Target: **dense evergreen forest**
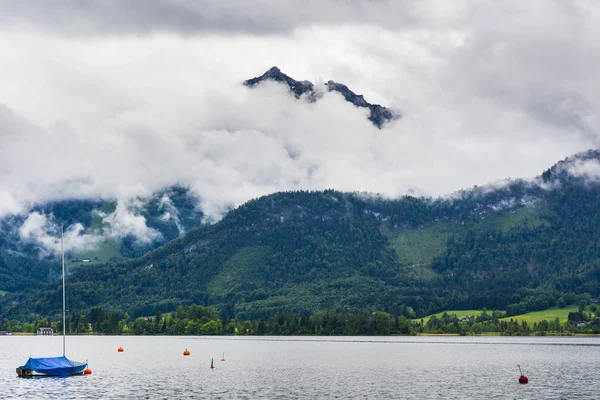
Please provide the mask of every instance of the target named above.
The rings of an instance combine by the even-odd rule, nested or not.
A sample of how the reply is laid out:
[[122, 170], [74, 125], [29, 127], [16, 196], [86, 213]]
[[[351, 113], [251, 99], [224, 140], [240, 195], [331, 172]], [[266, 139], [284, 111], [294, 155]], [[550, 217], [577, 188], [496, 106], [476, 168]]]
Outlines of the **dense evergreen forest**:
[[[507, 316], [578, 302], [582, 296], [597, 298], [600, 290], [600, 249], [598, 241], [600, 225], [600, 184], [590, 177], [572, 172], [572, 166], [600, 159], [599, 151], [588, 151], [560, 162], [532, 181], [513, 180], [498, 188], [487, 187], [475, 188], [440, 199], [406, 197], [392, 200], [373, 195], [333, 191], [277, 193], [252, 200], [228, 213], [220, 222], [191, 229], [183, 236], [136, 259], [79, 269], [67, 278], [68, 308], [83, 314], [97, 308], [135, 319], [160, 312], [169, 313], [193, 304], [214, 308], [225, 318], [243, 321], [269, 321], [273, 316], [292, 312], [300, 318], [330, 313], [342, 315], [370, 315], [374, 312], [388, 313], [392, 318], [416, 319], [440, 311], [454, 309], [504, 309]], [[33, 321], [42, 317], [55, 318], [60, 312], [61, 286], [52, 282], [38, 291], [7, 293], [2, 299], [0, 314], [10, 320]]]

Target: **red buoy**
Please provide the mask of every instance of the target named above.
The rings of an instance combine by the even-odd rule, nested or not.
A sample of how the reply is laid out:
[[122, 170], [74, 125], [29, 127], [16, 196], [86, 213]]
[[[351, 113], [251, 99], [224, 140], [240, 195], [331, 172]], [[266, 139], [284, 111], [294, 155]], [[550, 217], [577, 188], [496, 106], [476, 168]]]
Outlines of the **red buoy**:
[[84, 375], [88, 375], [92, 374], [92, 370], [88, 368], [86, 368], [83, 372]]
[[211, 363], [210, 368], [213, 369], [215, 368], [213, 363], [213, 359], [211, 357]]
[[183, 353], [184, 356], [188, 356], [190, 355], [190, 351], [187, 349], [185, 349]]
[[524, 375], [523, 374], [521, 370], [520, 365], [518, 365], [519, 371], [520, 371], [520, 375], [519, 380], [518, 380], [520, 384], [527, 384], [528, 382], [528, 377]]
[[121, 347], [119, 347], [118, 350], [118, 352], [122, 352], [125, 350]]

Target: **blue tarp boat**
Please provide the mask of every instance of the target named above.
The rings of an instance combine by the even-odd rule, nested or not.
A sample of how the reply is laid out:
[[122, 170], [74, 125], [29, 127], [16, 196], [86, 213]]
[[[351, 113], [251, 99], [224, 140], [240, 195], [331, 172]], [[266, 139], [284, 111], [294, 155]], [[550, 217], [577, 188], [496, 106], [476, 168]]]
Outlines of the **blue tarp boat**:
[[65, 271], [64, 248], [63, 230], [61, 226], [61, 245], [62, 267], [62, 287], [63, 319], [62, 327], [63, 332], [62, 336], [63, 340], [63, 355], [58, 357], [53, 357], [29, 358], [25, 365], [15, 368], [19, 377], [52, 376], [65, 377], [75, 375], [81, 375], [85, 373], [87, 366], [87, 359], [85, 363], [70, 360], [65, 357], [65, 341], [66, 337], [65, 333], [67, 325], [66, 323], [65, 290]]
[[59, 376], [82, 375], [88, 364], [70, 360], [63, 356], [57, 357], [29, 358], [26, 364], [16, 369], [18, 375], [22, 377], [49, 376]]

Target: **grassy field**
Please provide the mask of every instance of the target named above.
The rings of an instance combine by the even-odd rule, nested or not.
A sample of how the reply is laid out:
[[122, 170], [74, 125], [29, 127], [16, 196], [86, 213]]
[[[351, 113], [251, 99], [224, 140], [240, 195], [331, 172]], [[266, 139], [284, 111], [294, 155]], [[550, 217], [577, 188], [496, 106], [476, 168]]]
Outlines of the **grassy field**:
[[434, 257], [440, 254], [445, 249], [448, 235], [456, 230], [456, 225], [449, 223], [439, 223], [419, 229], [403, 229], [397, 232], [386, 232], [390, 238], [390, 245], [398, 255], [401, 262], [409, 265], [424, 264], [430, 263]]
[[[69, 261], [69, 267], [73, 268], [77, 268], [81, 266], [85, 266], [97, 264], [105, 264], [112, 260], [121, 260], [122, 258], [120, 254], [120, 242], [115, 239], [108, 239], [98, 244], [96, 248], [78, 253], [73, 257], [73, 261]], [[89, 259], [90, 261], [85, 263], [81, 261], [83, 259]]]
[[[449, 310], [445, 311], [423, 317], [422, 319], [425, 324], [429, 321], [429, 319], [435, 315], [439, 319], [445, 312], [449, 315], [455, 314], [459, 318], [465, 316], [479, 316], [482, 312], [482, 310]], [[413, 319], [414, 322], [420, 322], [422, 318]], [[491, 311], [488, 311], [488, 314], [491, 314]]]
[[578, 311], [578, 306], [572, 305], [561, 308], [556, 307], [540, 311], [532, 312], [520, 315], [509, 317], [503, 318], [500, 320], [505, 320], [507, 321], [511, 319], [521, 321], [525, 321], [530, 324], [544, 320], [551, 321], [558, 317], [561, 322], [566, 322], [570, 312], [574, 312]]
[[[533, 312], [509, 317], [501, 318], [501, 320], [508, 321], [511, 319], [521, 321], [525, 321], [529, 324], [538, 323], [543, 320], [551, 321], [558, 317], [561, 322], [566, 322], [568, 318], [568, 313], [578, 311], [578, 306], [572, 305], [562, 308], [556, 307], [540, 311]], [[446, 313], [450, 315], [455, 313], [458, 318], [469, 315], [476, 316], [480, 315], [483, 311], [479, 310], [447, 310]], [[421, 318], [426, 324], [433, 315], [439, 318], [443, 315], [444, 311]], [[420, 318], [412, 320], [415, 322], [420, 322]], [[487, 312], [491, 315], [491, 310]]]

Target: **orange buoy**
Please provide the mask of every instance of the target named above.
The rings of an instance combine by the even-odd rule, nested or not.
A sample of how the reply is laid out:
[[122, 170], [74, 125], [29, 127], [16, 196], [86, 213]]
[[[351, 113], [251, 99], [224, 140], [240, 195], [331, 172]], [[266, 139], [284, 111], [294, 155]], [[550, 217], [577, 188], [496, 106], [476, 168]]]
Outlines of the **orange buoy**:
[[528, 382], [528, 377], [524, 375], [523, 374], [521, 370], [520, 365], [518, 365], [519, 370], [521, 375], [520, 376], [518, 380], [519, 383], [522, 384], [527, 384]]
[[125, 350], [121, 347], [119, 347], [118, 350], [118, 352], [122, 352]]
[[92, 370], [88, 368], [86, 368], [83, 372], [84, 375], [90, 375], [92, 374]]
[[185, 349], [183, 353], [184, 356], [188, 356], [190, 355], [190, 351], [187, 349]]

